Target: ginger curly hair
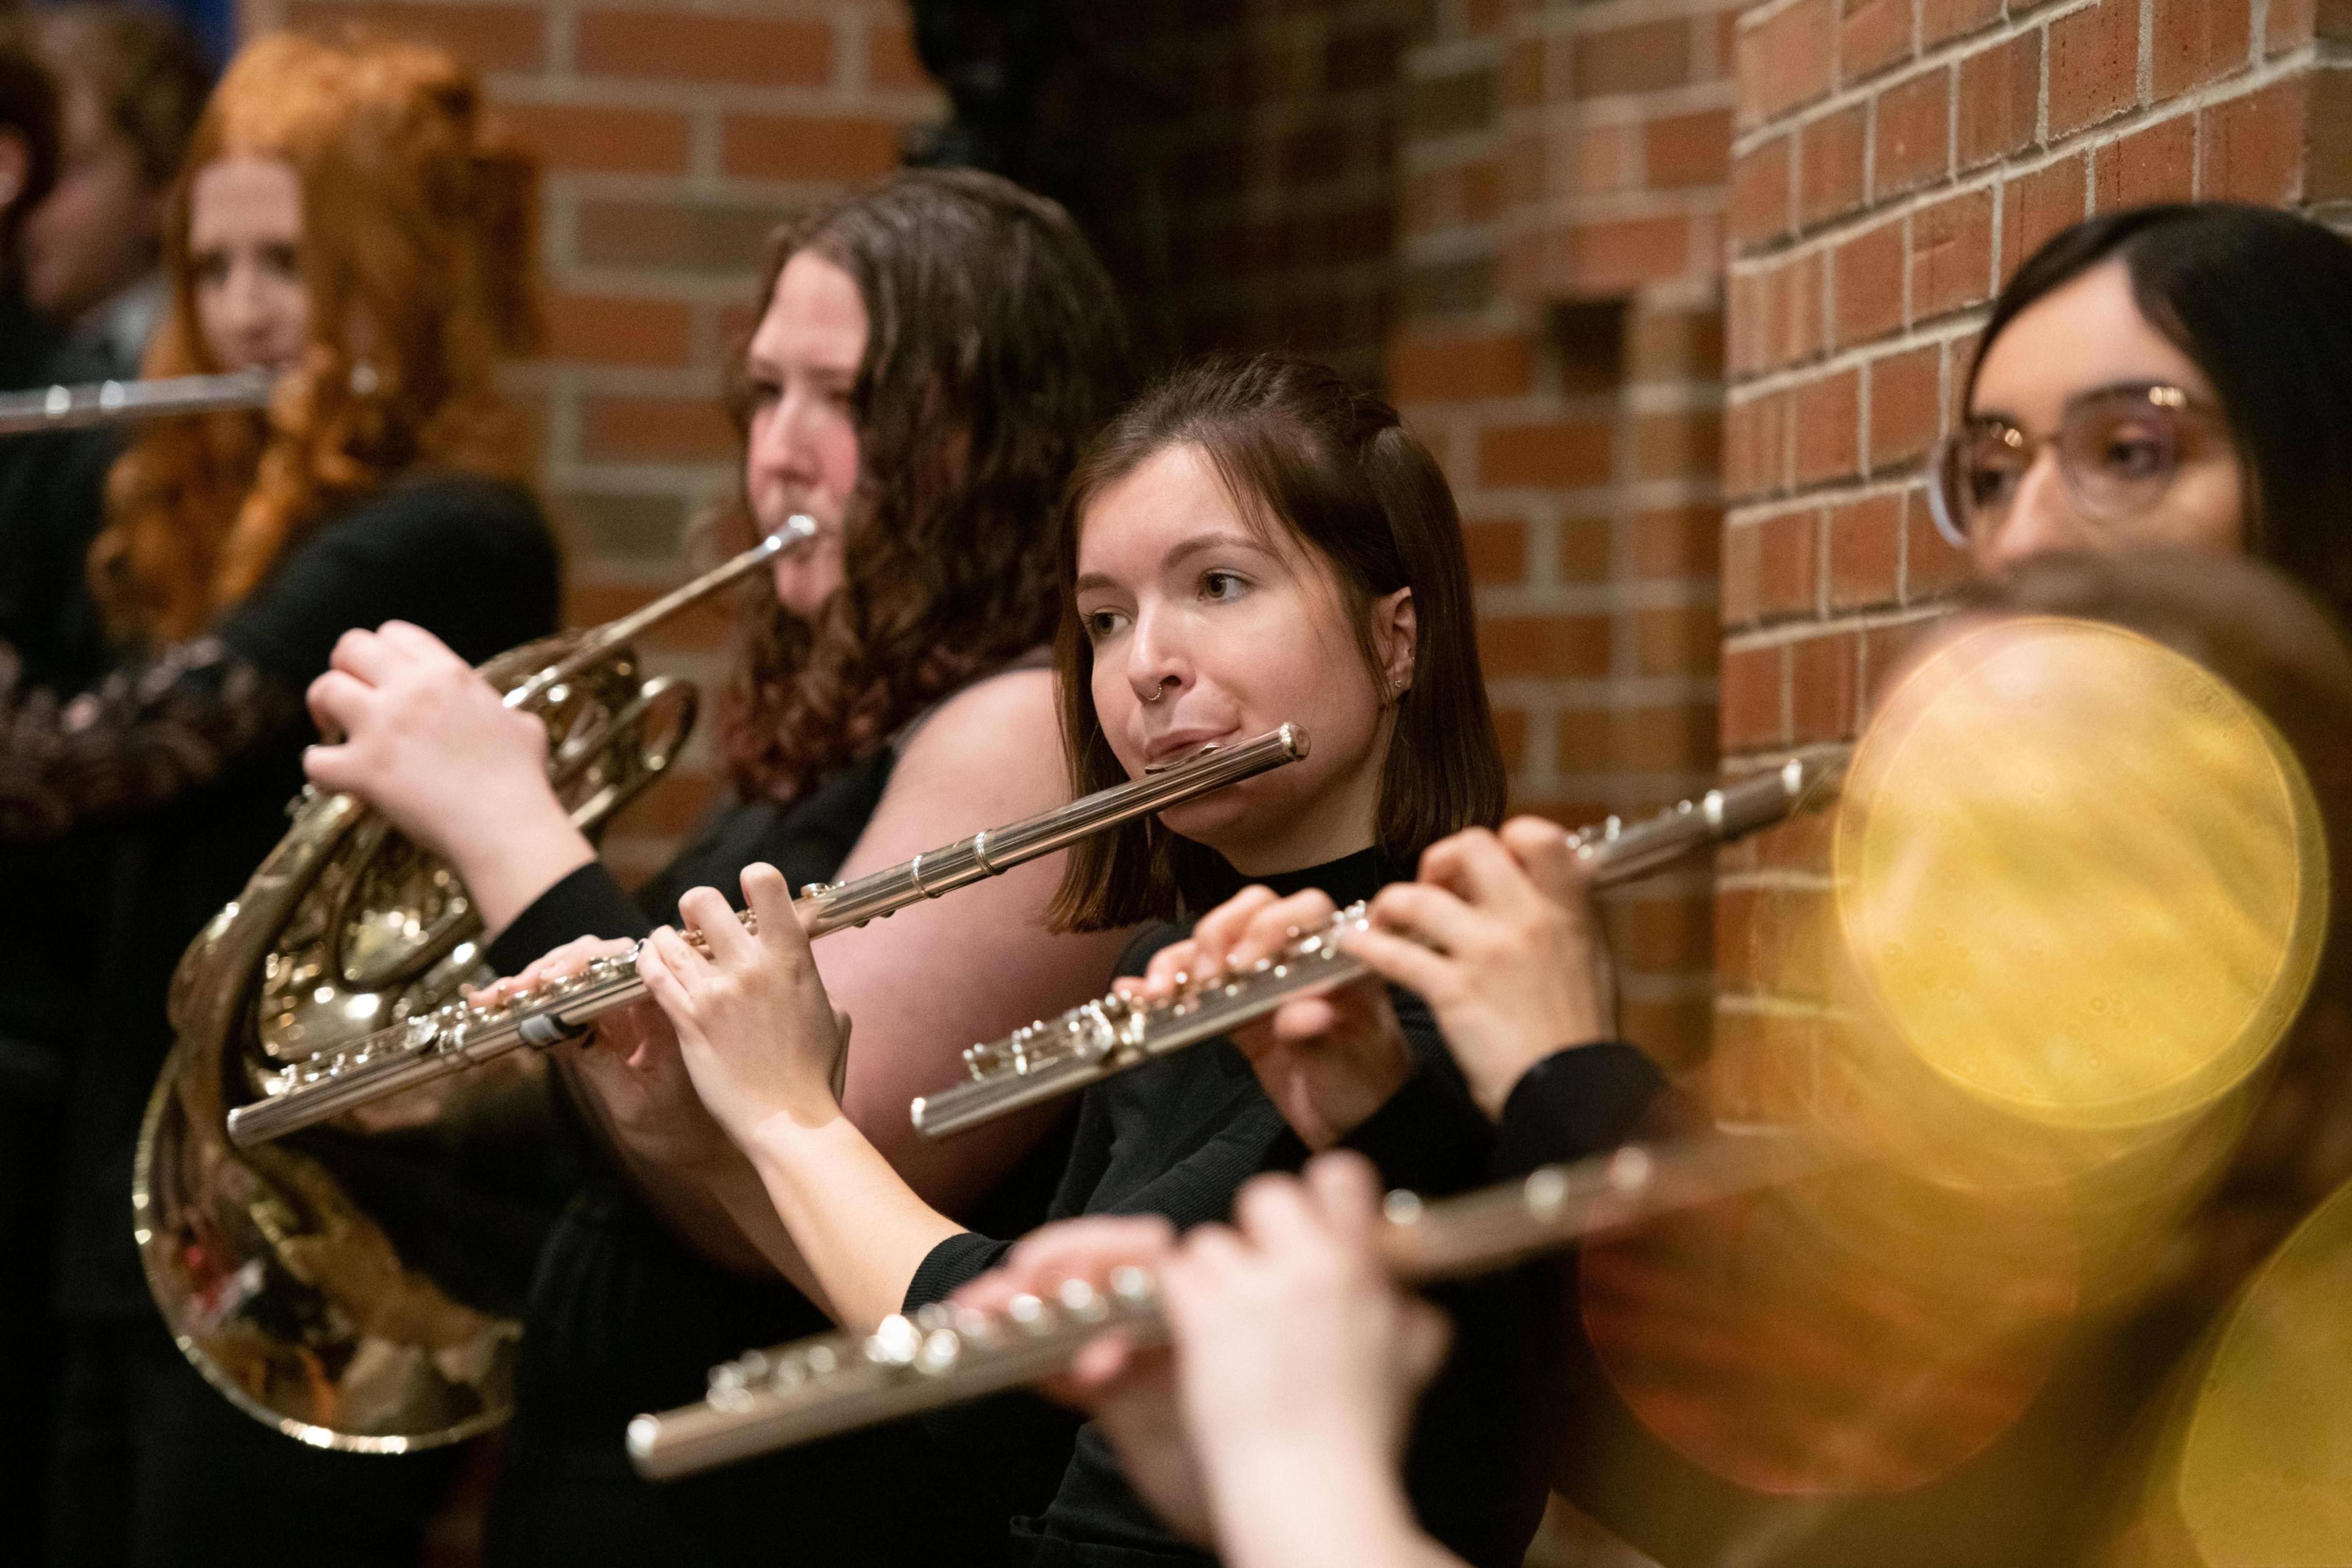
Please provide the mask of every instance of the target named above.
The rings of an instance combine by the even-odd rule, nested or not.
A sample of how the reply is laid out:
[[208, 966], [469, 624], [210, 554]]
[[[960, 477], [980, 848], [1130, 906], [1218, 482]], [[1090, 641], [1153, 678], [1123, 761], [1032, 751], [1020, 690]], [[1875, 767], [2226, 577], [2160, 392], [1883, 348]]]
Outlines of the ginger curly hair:
[[163, 256], [171, 306], [144, 361], [150, 378], [218, 371], [197, 325], [189, 238], [193, 178], [222, 157], [282, 158], [299, 178], [305, 219], [299, 266], [309, 291], [311, 340], [265, 413], [228, 413], [152, 422], [115, 465], [108, 483], [109, 524], [90, 552], [92, 587], [117, 633], [152, 644], [192, 637], [255, 589], [309, 529], [415, 467], [520, 481], [530, 466], [524, 423], [494, 385], [498, 360], [536, 346], [534, 164], [487, 140], [478, 80], [441, 50], [368, 39], [333, 44], [285, 34], [257, 40], [232, 61], [199, 121], [169, 204]]

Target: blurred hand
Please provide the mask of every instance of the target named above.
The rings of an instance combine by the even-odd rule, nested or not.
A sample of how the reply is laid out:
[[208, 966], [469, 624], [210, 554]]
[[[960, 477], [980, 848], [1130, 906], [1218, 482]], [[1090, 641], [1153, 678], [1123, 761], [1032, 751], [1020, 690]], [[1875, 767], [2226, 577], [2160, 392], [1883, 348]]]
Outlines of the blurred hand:
[[[1265, 1092], [1297, 1134], [1313, 1150], [1328, 1149], [1366, 1120], [1402, 1085], [1412, 1071], [1412, 1056], [1382, 982], [1375, 979], [1288, 1001], [1266, 1018], [1234, 1032], [1234, 1044], [1248, 1057]], [[1143, 978], [1118, 982], [1126, 993], [1157, 1003], [1170, 999], [1182, 983], [1209, 974], [1242, 970], [1328, 924], [1337, 910], [1329, 896], [1313, 889], [1279, 900], [1265, 887], [1247, 888], [1199, 921], [1192, 937], [1156, 953]]]
[[1343, 938], [1342, 946], [1385, 978], [1425, 998], [1483, 1109], [1498, 1120], [1512, 1088], [1531, 1065], [1560, 1049], [1615, 1037], [1616, 998], [1613, 971], [1589, 888], [1559, 827], [1539, 819], [1520, 817], [1496, 833], [1475, 828], [1440, 841], [1424, 853], [1417, 881], [1390, 884], [1370, 904], [1374, 929]]
[[[1040, 1385], [1045, 1395], [1082, 1410], [1098, 1422], [1118, 1449], [1129, 1481], [1171, 1528], [1197, 1543], [1209, 1544], [1213, 1527], [1197, 1463], [1175, 1398], [1171, 1357], [1164, 1346], [1138, 1347], [1116, 1329], [1098, 1337], [1079, 1354], [1069, 1372]], [[1129, 1265], [1157, 1270], [1176, 1248], [1173, 1228], [1157, 1215], [1087, 1217], [1045, 1226], [1015, 1245], [1002, 1266], [967, 1285], [953, 1298], [961, 1304], [1001, 1314], [1016, 1296], [1026, 1293], [1050, 1299], [1062, 1284], [1076, 1278], [1105, 1291], [1114, 1272]]]
[[1418, 1396], [1444, 1359], [1450, 1332], [1441, 1312], [1391, 1282], [1373, 1249], [1380, 1196], [1378, 1178], [1368, 1160], [1345, 1153], [1319, 1156], [1300, 1178], [1260, 1176], [1243, 1189], [1235, 1207], [1235, 1228], [1207, 1225], [1194, 1229], [1160, 1273], [1175, 1348], [1179, 1399], [1223, 1527], [1227, 1508], [1255, 1485], [1244, 1479], [1312, 1463], [1393, 1477]]
[[740, 885], [760, 929], [749, 932], [714, 888], [693, 888], [680, 901], [680, 915], [698, 926], [710, 951], [707, 958], [670, 926], [656, 930], [639, 956], [639, 972], [676, 1035], [681, 1058], [703, 1104], [738, 1144], [748, 1144], [760, 1125], [780, 1115], [803, 1127], [823, 1124], [840, 1118], [837, 1087], [845, 1034], [826, 994], [784, 880], [775, 867], [761, 862], [745, 869]]

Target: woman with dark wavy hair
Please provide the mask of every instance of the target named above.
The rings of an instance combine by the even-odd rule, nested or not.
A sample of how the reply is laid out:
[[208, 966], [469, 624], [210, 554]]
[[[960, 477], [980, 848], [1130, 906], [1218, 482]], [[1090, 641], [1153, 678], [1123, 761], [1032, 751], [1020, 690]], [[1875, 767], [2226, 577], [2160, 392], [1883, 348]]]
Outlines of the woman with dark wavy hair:
[[[1124, 391], [1125, 340], [1109, 280], [1061, 209], [985, 173], [906, 172], [816, 212], [780, 237], [732, 399], [745, 435], [742, 513], [762, 531], [805, 513], [820, 524], [814, 542], [779, 559], [772, 591], [744, 602], [720, 745], [740, 799], [635, 899], [597, 862], [546, 785], [544, 734], [428, 637], [399, 624], [348, 637], [310, 702], [349, 738], [310, 755], [315, 780], [363, 794], [453, 862], [478, 899], [501, 973], [562, 964], [677, 917], [680, 892], [772, 861], [797, 884], [860, 874], [1066, 800], [1047, 652], [1056, 615], [1052, 507], [1079, 452]], [[751, 1170], [677, 1074], [636, 1046], [643, 1019], [624, 1013], [562, 1061], [573, 1100], [611, 1154], [610, 1171], [581, 1189], [543, 1254], [526, 1317], [518, 1400], [490, 1533], [494, 1561], [693, 1563], [792, 1546], [811, 1561], [935, 1560], [979, 1550], [980, 1497], [1019, 1483], [982, 1477], [991, 1455], [945, 1461], [913, 1434], [885, 1433], [684, 1486], [647, 1487], [628, 1471], [622, 1443], [629, 1416], [698, 1396], [711, 1363], [824, 1322], [824, 1307]], [[908, 1099], [952, 1075], [961, 1049], [1047, 1011], [1099, 983], [1122, 937], [1048, 931], [1056, 857], [824, 943], [826, 982], [859, 1019], [843, 1092], [850, 1115], [927, 1201], [982, 1223], [1019, 1227], [1040, 1216], [1059, 1147], [1039, 1148], [1053, 1113], [943, 1145], [918, 1140], [905, 1113]], [[919, 1510], [888, 1496], [919, 1466], [926, 1475]]]

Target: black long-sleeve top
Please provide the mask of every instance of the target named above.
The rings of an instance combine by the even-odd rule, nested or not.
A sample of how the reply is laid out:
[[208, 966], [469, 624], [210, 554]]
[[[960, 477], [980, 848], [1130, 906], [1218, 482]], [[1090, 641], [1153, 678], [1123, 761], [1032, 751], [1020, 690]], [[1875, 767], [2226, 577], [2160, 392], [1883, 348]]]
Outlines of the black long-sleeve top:
[[[1260, 1088], [1245, 1058], [1221, 1039], [1107, 1081], [1087, 1091], [1052, 1215], [1158, 1213], [1182, 1226], [1227, 1217], [1238, 1186], [1258, 1172], [1297, 1170], [1308, 1153]], [[1424, 1525], [1474, 1564], [1517, 1564], [1541, 1514], [1543, 1487], [1528, 1459], [1536, 1448], [1532, 1327], [1524, 1281], [1507, 1277], [1441, 1288], [1432, 1295], [1455, 1316], [1458, 1350], [1426, 1397], [1407, 1458], [1408, 1489]], [[1478, 1185], [1487, 1177], [1496, 1143], [1419, 998], [1391, 993], [1417, 1065], [1404, 1089], [1345, 1142], [1372, 1158], [1388, 1183], [1438, 1196]], [[1209, 1560], [1169, 1533], [1127, 1484], [1108, 1440], [1091, 1426], [1080, 1428], [1055, 1495], [1042, 1514], [1013, 1521], [1016, 1562], [1114, 1568]], [[938, 1301], [1000, 1262], [1011, 1241], [970, 1231], [943, 1240], [920, 1264], [904, 1302], [908, 1311]], [[1259, 879], [1281, 894], [1316, 886], [1344, 904], [1407, 873], [1370, 851], [1307, 871]], [[999, 1441], [994, 1427], [1018, 1402], [934, 1417], [934, 1431], [957, 1452]], [[1154, 952], [1189, 934], [1184, 925], [1149, 929], [1121, 959], [1120, 973], [1140, 974]]]
[[286, 829], [285, 805], [301, 788], [300, 750], [317, 737], [299, 699], [344, 631], [399, 617], [427, 628], [474, 662], [553, 630], [557, 610], [556, 551], [533, 497], [517, 486], [439, 476], [401, 483], [315, 528], [205, 639], [170, 650], [68, 703], [18, 687], [10, 695], [0, 832], [62, 832], [93, 818], [110, 821], [102, 925], [86, 936], [100, 955], [69, 1089], [60, 1252], [59, 1303], [68, 1316], [110, 1318], [153, 1312], [130, 1232], [130, 1165], [141, 1116], [173, 1040], [163, 1004], [172, 970], [194, 934], [234, 896]]

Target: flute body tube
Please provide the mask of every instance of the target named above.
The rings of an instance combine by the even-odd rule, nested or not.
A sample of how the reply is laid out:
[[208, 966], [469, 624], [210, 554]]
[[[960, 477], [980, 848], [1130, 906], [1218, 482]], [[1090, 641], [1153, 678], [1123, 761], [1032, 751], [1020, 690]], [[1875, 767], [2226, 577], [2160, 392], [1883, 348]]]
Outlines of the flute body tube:
[[[1208, 976], [1187, 983], [1167, 1002], [1144, 1006], [1113, 993], [965, 1051], [968, 1079], [910, 1103], [912, 1124], [926, 1136], [944, 1138], [1213, 1038], [1265, 1016], [1286, 1001], [1355, 982], [1370, 972], [1343, 950], [1344, 938], [1368, 923], [1361, 904], [1339, 910], [1326, 926], [1299, 936], [1282, 952], [1239, 974]], [[1596, 886], [1621, 883], [1654, 873], [1694, 851], [1778, 823], [1823, 794], [1843, 767], [1843, 751], [1821, 758], [1797, 758], [1632, 825], [1613, 818], [1570, 836], [1571, 849]]]
[[[595, 959], [575, 973], [552, 978], [523, 995], [486, 1007], [457, 1000], [304, 1064], [278, 1092], [227, 1113], [227, 1134], [239, 1147], [252, 1147], [528, 1047], [541, 1048], [584, 1035], [601, 1015], [646, 995], [636, 966], [642, 945], [630, 953]], [[1287, 725], [1252, 740], [1198, 755], [1180, 765], [1007, 826], [987, 830], [856, 881], [808, 886], [795, 902], [794, 909], [810, 938], [870, 922], [1070, 846], [1086, 837], [1297, 760], [1307, 755], [1309, 740], [1303, 728]]]
[[[709, 1395], [698, 1404], [634, 1419], [626, 1435], [633, 1463], [650, 1479], [670, 1479], [1021, 1386], [1064, 1369], [1093, 1338], [1114, 1328], [1142, 1345], [1164, 1342], [1167, 1331], [1156, 1282], [1148, 1270], [1130, 1266], [1113, 1271], [1104, 1290], [1073, 1280], [1049, 1297], [1022, 1296], [1000, 1314], [941, 1303], [886, 1319], [872, 1334], [834, 1333], [746, 1354], [710, 1371]], [[1832, 1155], [1791, 1134], [1714, 1133], [1670, 1144], [1634, 1145], [1457, 1197], [1427, 1202], [1408, 1192], [1391, 1193], [1375, 1241], [1388, 1270], [1408, 1283], [1468, 1276], [1633, 1226], [1662, 1214], [1795, 1179], [1824, 1168]]]

